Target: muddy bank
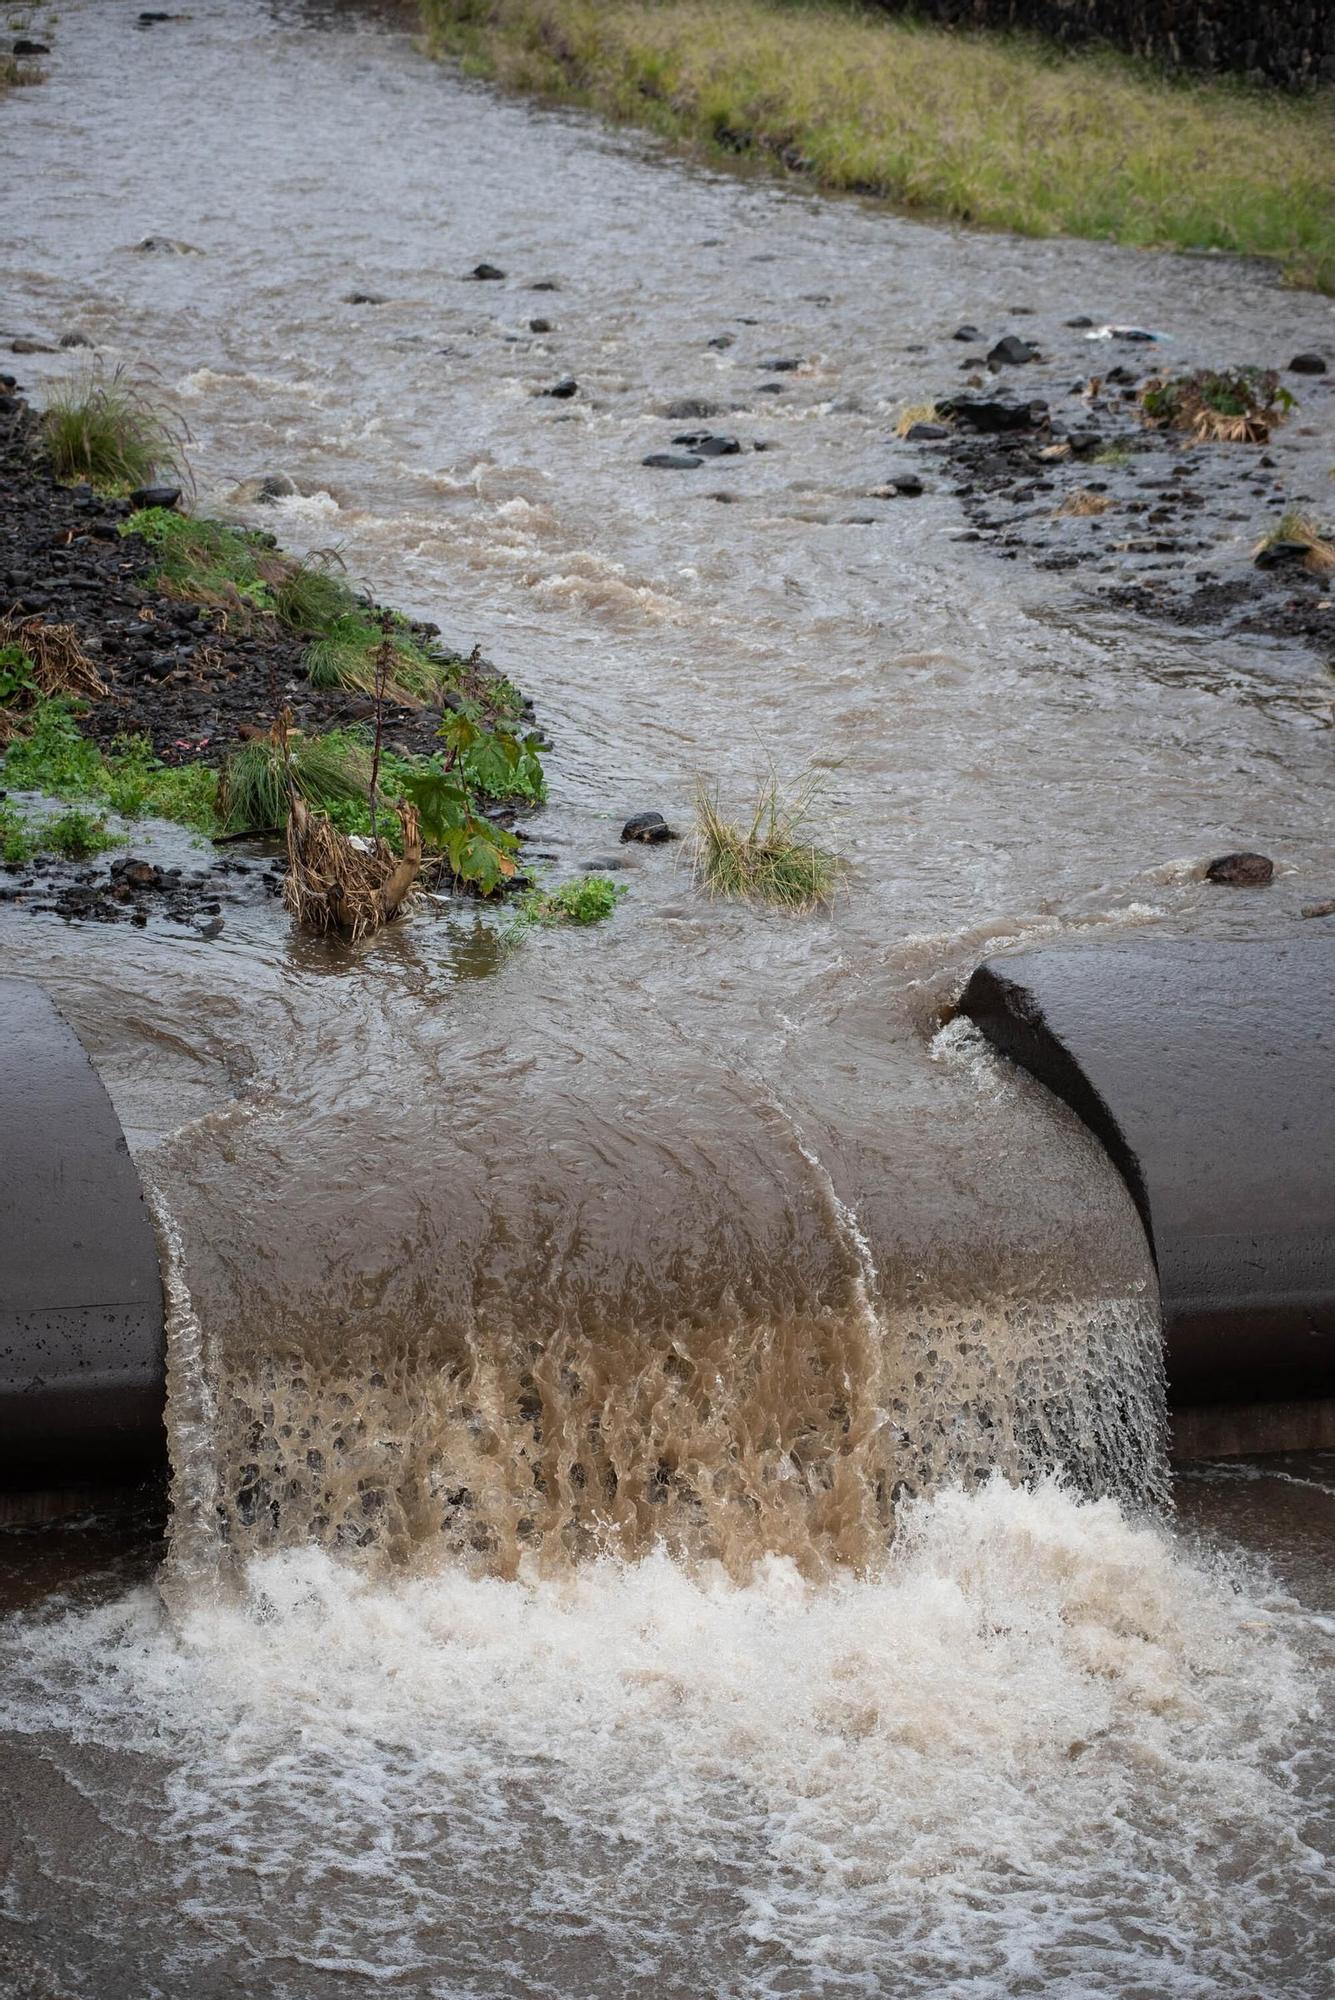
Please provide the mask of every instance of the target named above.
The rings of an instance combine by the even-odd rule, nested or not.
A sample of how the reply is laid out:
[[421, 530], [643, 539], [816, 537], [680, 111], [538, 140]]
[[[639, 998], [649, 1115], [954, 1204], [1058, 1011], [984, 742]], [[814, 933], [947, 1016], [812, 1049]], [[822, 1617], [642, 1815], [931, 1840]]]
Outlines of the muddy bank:
[[[375, 700], [357, 688], [313, 686], [306, 669], [307, 639], [268, 615], [250, 615], [244, 605], [192, 601], [162, 577], [163, 551], [128, 528], [136, 501], [55, 479], [43, 445], [40, 420], [14, 376], [0, 376], [0, 617], [67, 630], [103, 687], [78, 707], [78, 730], [104, 751], [118, 752], [127, 738], [139, 740], [168, 770], [197, 765], [220, 771], [233, 751], [264, 736], [282, 714], [305, 736], [374, 726]], [[186, 924], [206, 938], [222, 931], [225, 905], [262, 901], [280, 894], [283, 853], [274, 838], [223, 833], [220, 844], [161, 826], [148, 806], [145, 822], [116, 829], [112, 859], [54, 852], [6, 856], [0, 864], [0, 903], [66, 918], [145, 925], [155, 915]], [[479, 657], [446, 652], [434, 622], [412, 619], [401, 627], [449, 668], [436, 702], [383, 705], [383, 748], [400, 758], [423, 758], [439, 751], [442, 715], [468, 703], [489, 716], [495, 689], [525, 718], [532, 706]], [[105, 815], [106, 802], [55, 788], [50, 796]], [[0, 738], [29, 726], [21, 690]], [[516, 809], [504, 801], [481, 808], [494, 823], [509, 826]], [[0, 766], [0, 807], [6, 801], [5, 772]], [[383, 615], [367, 594], [368, 616]]]
[[[1293, 545], [1257, 554], [1257, 545], [1288, 515], [1305, 515], [1329, 535], [1333, 508], [1301, 441], [1330, 436], [1335, 418], [1335, 375], [1326, 354], [1260, 357], [1295, 405], [1262, 442], [1200, 441], [1145, 423], [1140, 398], [1147, 384], [1179, 367], [1173, 343], [1136, 328], [1110, 332], [1079, 316], [1034, 338], [1025, 315], [990, 327], [963, 324], [952, 337], [962, 350], [953, 381], [939, 369], [932, 374], [933, 401], [907, 429], [899, 478], [940, 480], [959, 500], [966, 524], [959, 539], [985, 542], [998, 557], [1074, 574], [1096, 600], [1169, 626], [1249, 635], [1308, 648], [1335, 670], [1333, 580]], [[1215, 365], [1253, 364], [1257, 356], [1220, 356]]]

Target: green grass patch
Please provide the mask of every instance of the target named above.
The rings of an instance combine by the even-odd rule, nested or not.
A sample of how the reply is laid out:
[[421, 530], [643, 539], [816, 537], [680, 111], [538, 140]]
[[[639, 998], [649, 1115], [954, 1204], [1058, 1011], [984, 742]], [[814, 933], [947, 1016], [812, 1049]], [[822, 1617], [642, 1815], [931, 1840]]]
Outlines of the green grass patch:
[[109, 375], [96, 370], [53, 391], [41, 418], [42, 435], [56, 478], [71, 483], [89, 481], [99, 492], [120, 493], [151, 483], [159, 474], [183, 475], [185, 429], [157, 403], [131, 386], [119, 370]]
[[473, 72], [546, 98], [579, 103], [730, 160], [748, 159], [806, 176], [822, 187], [883, 197], [910, 211], [1035, 236], [1066, 234], [1134, 245], [1237, 252], [1275, 258], [1291, 281], [1335, 293], [1335, 89], [1297, 99], [1224, 80], [1178, 80], [1107, 52], [1066, 53], [1030, 37], [951, 30], [872, 12], [849, 0], [419, 0], [432, 44]]
[[[140, 535], [156, 550], [159, 564], [153, 580], [164, 592], [247, 618], [266, 616], [296, 636], [309, 641], [301, 662], [312, 686], [373, 693], [376, 682], [376, 655], [387, 637], [381, 617], [341, 572], [335, 554], [301, 560], [278, 551], [271, 535], [162, 509], [146, 509], [129, 516], [121, 532]], [[408, 706], [431, 704], [457, 679], [464, 664], [421, 645], [404, 617], [388, 613], [390, 651], [384, 693], [392, 704]]]
[[66, 801], [90, 801], [127, 819], [152, 816], [172, 821], [208, 836], [219, 830], [216, 811], [217, 773], [203, 764], [168, 768], [156, 757], [146, 737], [118, 737], [106, 754], [80, 731], [75, 711], [67, 701], [43, 700], [23, 719], [26, 733], [11, 741], [0, 764], [0, 781], [7, 790], [33, 791]]
[[810, 773], [786, 793], [772, 771], [760, 788], [749, 818], [733, 820], [722, 810], [717, 792], [701, 786], [697, 793], [693, 860], [697, 879], [712, 895], [758, 902], [799, 914], [830, 904], [847, 864], [821, 842], [815, 819], [815, 805], [821, 779]]

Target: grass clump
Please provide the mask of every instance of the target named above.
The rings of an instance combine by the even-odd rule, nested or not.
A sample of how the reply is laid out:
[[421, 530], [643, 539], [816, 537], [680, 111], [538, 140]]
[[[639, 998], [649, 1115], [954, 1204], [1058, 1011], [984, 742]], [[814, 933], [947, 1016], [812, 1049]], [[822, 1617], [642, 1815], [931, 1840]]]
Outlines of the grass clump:
[[1335, 574], [1335, 544], [1324, 534], [1315, 518], [1299, 509], [1289, 509], [1280, 519], [1255, 545], [1252, 556], [1264, 566], [1291, 557], [1299, 561], [1312, 574], [1324, 578]]
[[356, 806], [362, 810], [344, 831], [362, 832], [361, 813], [365, 813], [368, 832], [372, 761], [370, 746], [354, 731], [333, 731], [309, 737], [292, 730], [284, 742], [272, 735], [243, 744], [227, 759], [219, 786], [216, 813], [226, 832], [279, 832], [287, 823], [289, 798], [288, 775], [298, 796], [314, 810], [337, 818], [341, 808]]
[[1109, 496], [1086, 489], [1078, 489], [1067, 496], [1055, 510], [1054, 517], [1096, 517], [1109, 510], [1113, 503]]
[[19, 59], [11, 53], [0, 54], [0, 97], [4, 96], [10, 88], [34, 86], [45, 81], [45, 71], [33, 61]]
[[274, 614], [276, 610], [276, 589], [286, 571], [286, 560], [275, 553], [269, 538], [161, 507], [137, 510], [122, 524], [122, 535], [138, 535], [155, 549], [158, 563], [152, 581], [164, 594], [234, 612], [244, 619], [256, 613]]
[[697, 792], [693, 859], [697, 879], [712, 895], [750, 900], [799, 914], [830, 904], [847, 864], [818, 840], [813, 811], [821, 780], [812, 772], [786, 793], [772, 771], [761, 787], [748, 820], [733, 820], [724, 815], [717, 792], [700, 785]]
[[185, 427], [132, 385], [118, 369], [109, 376], [97, 370], [54, 391], [41, 418], [42, 433], [56, 478], [71, 483], [86, 481], [104, 493], [120, 493], [151, 483], [159, 473], [182, 474]]
[[1292, 281], [1335, 292], [1335, 91], [1295, 99], [1217, 79], [1171, 79], [1106, 51], [1063, 53], [1031, 37], [946, 29], [871, 11], [855, 0], [541, 0], [419, 0], [436, 48], [512, 87], [582, 104], [728, 159], [751, 159], [831, 188], [885, 197], [911, 211], [1036, 236], [1067, 234], [1142, 246], [1222, 250], [1275, 258]]
[[1284, 421], [1297, 402], [1273, 370], [1240, 367], [1217, 371], [1201, 370], [1175, 377], [1155, 377], [1143, 387], [1139, 399], [1144, 421], [1153, 428], [1178, 430], [1197, 440], [1266, 444], [1273, 429]]
[[83, 859], [123, 844], [123, 839], [108, 829], [105, 819], [78, 808], [71, 808], [43, 823], [36, 832], [40, 848], [73, 860]]

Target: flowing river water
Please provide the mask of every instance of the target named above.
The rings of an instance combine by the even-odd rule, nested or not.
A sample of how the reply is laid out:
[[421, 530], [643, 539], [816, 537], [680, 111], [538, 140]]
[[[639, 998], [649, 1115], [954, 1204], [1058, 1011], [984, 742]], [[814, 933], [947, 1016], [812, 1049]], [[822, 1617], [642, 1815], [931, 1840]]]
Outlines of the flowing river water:
[[[296, 939], [273, 907], [240, 908], [219, 940], [2, 917], [7, 963], [47, 982], [99, 1061], [157, 1206], [171, 1263], [172, 1552], [160, 1576], [109, 1571], [4, 1623], [0, 1990], [55, 1996], [625, 1995], [1319, 1995], [1329, 1990], [1329, 1779], [1318, 1707], [1334, 1635], [1319, 1554], [1335, 1505], [1321, 1462], [1189, 1481], [1170, 1519], [1153, 1265], [1123, 1186], [1082, 1126], [945, 1017], [971, 965], [1006, 941], [1265, 925], [1199, 882], [1203, 857], [1266, 836], [1287, 911], [1331, 880], [1329, 688], [1305, 655], [1115, 618], [1069, 577], [1038, 577], [959, 541], [955, 503], [936, 493], [867, 518], [900, 407], [939, 390], [957, 320], [1056, 328], [1078, 311], [1168, 328], [1188, 360], [1321, 345], [1331, 308], [1239, 265], [957, 234], [687, 167], [573, 116], [539, 113], [462, 83], [366, 13], [221, 0], [146, 34], [125, 10], [71, 0], [48, 82], [3, 111], [4, 331], [89, 334], [109, 360], [150, 367], [188, 417], [200, 505], [234, 505], [296, 548], [332, 547], [374, 590], [490, 656], [530, 694], [555, 745], [534, 844], [562, 872], [612, 852], [626, 812], [656, 806], [686, 825], [698, 777], [741, 800], [764, 768], [825, 773], [822, 807], [852, 872], [832, 912], [797, 922], [703, 899], [676, 849], [633, 850], [610, 926], [507, 945], [490, 911], [437, 905], [355, 953]], [[771, 448], [686, 476], [641, 467], [698, 398]], [[298, 495], [247, 513], [244, 482], [281, 471]], [[77, 364], [61, 352], [23, 363], [34, 391]], [[577, 399], [536, 394], [569, 372]]]

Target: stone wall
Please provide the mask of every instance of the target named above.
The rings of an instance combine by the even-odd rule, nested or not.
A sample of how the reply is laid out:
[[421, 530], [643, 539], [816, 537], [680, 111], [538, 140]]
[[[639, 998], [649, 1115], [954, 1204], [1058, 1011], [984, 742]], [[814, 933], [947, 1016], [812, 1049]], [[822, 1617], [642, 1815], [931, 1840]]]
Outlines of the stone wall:
[[1335, 82], [1335, 0], [877, 0], [889, 11], [906, 11], [965, 26], [1029, 28], [1069, 43], [1102, 40], [1166, 65], [1200, 71], [1227, 71], [1294, 89]]

